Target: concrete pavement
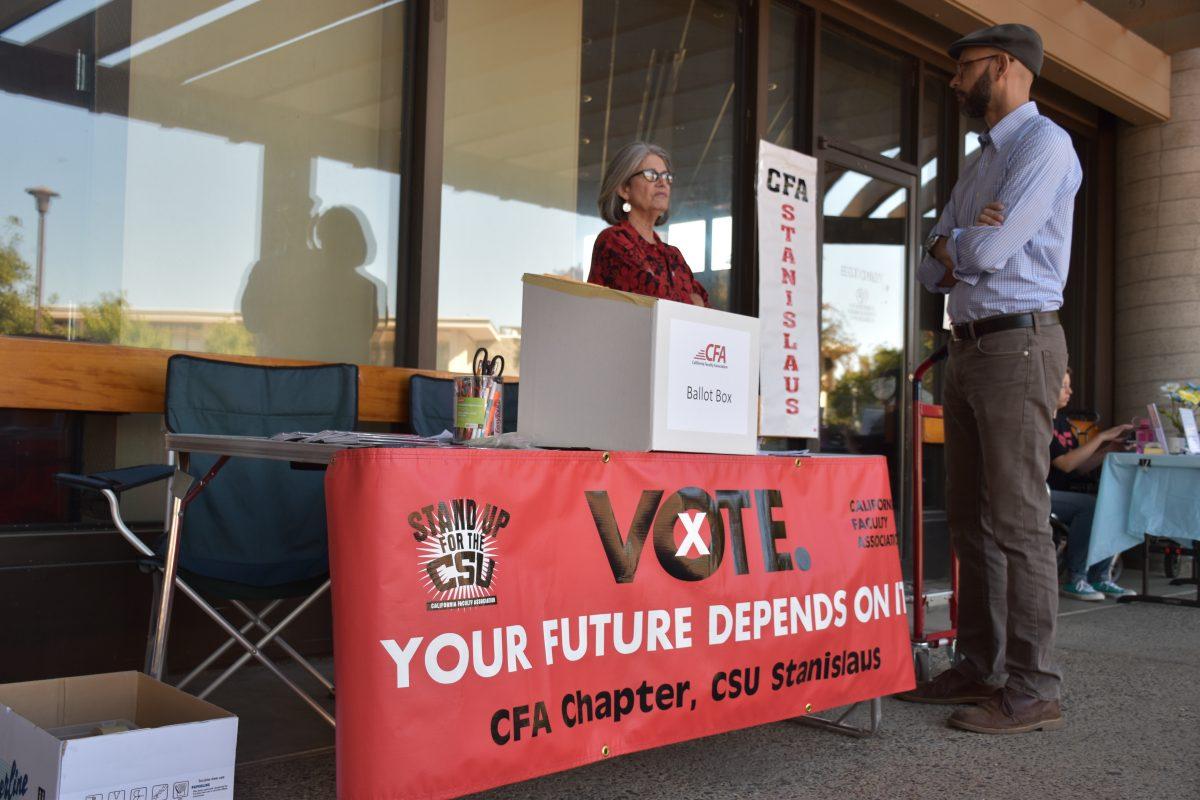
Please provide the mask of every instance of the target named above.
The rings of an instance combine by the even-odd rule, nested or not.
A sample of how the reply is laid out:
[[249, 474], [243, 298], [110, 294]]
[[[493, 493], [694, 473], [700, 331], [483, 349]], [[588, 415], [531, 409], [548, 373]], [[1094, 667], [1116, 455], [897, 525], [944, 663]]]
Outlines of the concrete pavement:
[[[1068, 727], [1058, 732], [995, 737], [950, 730], [943, 722], [952, 709], [884, 700], [883, 727], [874, 739], [859, 740], [791, 723], [772, 724], [631, 755], [473, 796], [477, 800], [624, 798], [704, 798], [709, 800], [831, 798], [906, 800], [910, 798], [1073, 798], [1195, 800], [1200, 797], [1200, 610], [1144, 604], [1122, 605], [1062, 601], [1057, 645], [1066, 677], [1063, 704]], [[242, 714], [236, 793], [239, 800], [324, 800], [336, 795], [332, 735], [313, 714], [262, 675], [250, 675], [213, 700]], [[1155, 592], [1181, 592], [1160, 579], [1153, 582]], [[1126, 574], [1123, 584], [1137, 587], [1138, 574]]]

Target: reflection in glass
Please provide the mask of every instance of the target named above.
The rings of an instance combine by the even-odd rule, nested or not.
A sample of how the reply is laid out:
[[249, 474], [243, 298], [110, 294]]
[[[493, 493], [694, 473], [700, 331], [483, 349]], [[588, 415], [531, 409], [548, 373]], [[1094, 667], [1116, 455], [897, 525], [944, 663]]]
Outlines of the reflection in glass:
[[712, 257], [710, 268], [715, 271], [729, 270], [732, 266], [731, 260], [732, 250], [732, 216], [725, 216], [717, 217], [712, 220]]
[[450, 0], [447, 6], [447, 71], [438, 305], [438, 367], [458, 371], [469, 369], [469, 359], [479, 345], [503, 353], [513, 372], [519, 371], [522, 273], [555, 273], [586, 280], [595, 236], [606, 227], [596, 206], [603, 166], [621, 145], [638, 138], [660, 144], [671, 154], [675, 176], [669, 225], [658, 229], [659, 237], [680, 248], [716, 307], [728, 307], [732, 184], [735, 4], [728, 0], [655, 0], [620, 4], [599, 0]]
[[819, 77], [819, 131], [836, 142], [852, 144], [874, 153], [887, 154], [891, 157], [900, 157], [904, 97], [903, 82], [910, 67], [903, 58], [836, 30], [825, 27], [821, 31], [821, 43]]
[[692, 270], [698, 276], [704, 271], [707, 260], [707, 225], [704, 219], [686, 222], [672, 223], [668, 226], [666, 238], [671, 244], [679, 249]]
[[804, 16], [790, 5], [773, 2], [770, 11], [767, 101], [767, 127], [763, 138], [779, 146], [797, 149], [800, 142], [797, 118], [803, 119], [807, 109], [801, 109], [802, 89], [799, 72], [803, 43], [807, 41]]
[[[29, 267], [37, 263], [37, 215], [26, 188], [44, 185], [59, 193], [46, 216], [43, 298], [50, 335], [137, 346], [367, 363], [391, 363], [396, 265], [404, 3], [338, 0], [302, 5], [281, 0], [198, 0], [186, 3], [125, 0], [118, 2], [11, 3], [0, 10], [0, 49], [18, 69], [0, 72], [0, 143], [11, 158], [0, 182], [0, 246], [5, 258], [21, 264], [10, 287], [23, 305], [31, 303]], [[21, 312], [0, 321], [0, 332], [30, 333], [32, 317]]]
[[960, 128], [963, 137], [960, 153], [960, 176], [964, 172], [966, 167], [977, 155], [979, 151], [979, 135], [987, 130], [984, 118], [971, 118], [960, 114]]
[[[903, 401], [905, 328], [907, 191], [884, 181], [825, 162], [826, 187], [821, 292], [821, 448], [826, 451], [888, 455], [892, 476], [899, 476], [898, 454], [903, 435], [899, 428], [899, 412]], [[901, 201], [891, 205], [897, 191]]]
[[[921, 166], [919, 202], [920, 220], [920, 237], [923, 242], [932, 230], [945, 199], [939, 197], [938, 176], [951, 134], [945, 130], [948, 106], [953, 100], [948, 84], [948, 77], [943, 75], [931, 75], [925, 78], [920, 120], [919, 161]], [[917, 306], [918, 334], [916, 361], [923, 361], [945, 342], [947, 336], [944, 330], [945, 300], [943, 295], [922, 290], [917, 292]], [[937, 367], [925, 380], [922, 389], [929, 403], [940, 397], [941, 371]]]
[[943, 130], [947, 104], [950, 100], [947, 79], [939, 77], [925, 77], [923, 91], [923, 102], [920, 114], [920, 131], [918, 147], [918, 163], [921, 169], [918, 207], [922, 220], [922, 237], [932, 229], [938, 207], [938, 183], [939, 165], [945, 142]]
[[[930, 74], [925, 79], [920, 119], [919, 162], [921, 166], [921, 186], [919, 200], [921, 242], [926, 239], [941, 212], [946, 196], [939, 195], [938, 174], [950, 170], [951, 165], [946, 163], [945, 156], [957, 135], [957, 126], [950, 123], [950, 107], [955, 101], [949, 87], [949, 76], [942, 74]], [[931, 442], [927, 440], [922, 449], [922, 474], [915, 478], [922, 481], [927, 530], [932, 540], [940, 529], [938, 520], [944, 520], [945, 499], [944, 494], [945, 469], [944, 448], [937, 436]], [[946, 330], [945, 296], [927, 291], [922, 287], [916, 291], [917, 339], [915, 361], [919, 364], [949, 340]], [[925, 375], [921, 388], [921, 401], [930, 404], [941, 403], [945, 361], [941, 362]], [[942, 574], [948, 567], [936, 554], [945, 551], [932, 546], [926, 550], [926, 568], [933, 574]]]

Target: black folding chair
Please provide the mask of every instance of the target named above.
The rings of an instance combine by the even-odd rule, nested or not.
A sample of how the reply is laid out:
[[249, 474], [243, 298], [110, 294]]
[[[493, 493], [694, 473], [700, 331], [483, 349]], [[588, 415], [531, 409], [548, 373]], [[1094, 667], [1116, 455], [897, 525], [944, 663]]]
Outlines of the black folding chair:
[[[197, 695], [203, 699], [253, 657], [264, 665], [332, 725], [333, 717], [260, 650], [273, 642], [332, 694], [334, 685], [279, 635], [329, 588], [323, 472], [294, 469], [284, 462], [197, 455], [180, 465], [145, 465], [86, 475], [58, 474], [57, 480], [81, 489], [98, 491], [106, 498], [117, 530], [144, 558], [144, 565], [162, 571], [163, 540], [152, 549], [130, 530], [120, 514], [120, 494], [130, 489], [168, 478], [168, 496], [196, 480], [206, 488], [189, 496], [180, 542], [180, 568], [174, 584], [231, 637], [177, 684], [184, 689], [236, 643], [246, 651]], [[266, 367], [177, 355], [170, 358], [167, 373], [165, 423], [171, 433], [259, 436], [295, 431], [352, 430], [357, 423], [357, 367], [345, 364], [298, 367]], [[212, 604], [218, 599], [228, 602], [247, 619], [239, 628], [223, 617]], [[272, 627], [265, 620], [286, 598], [302, 601]], [[270, 601], [256, 613], [246, 603]], [[246, 636], [257, 628], [263, 635], [252, 641]]]

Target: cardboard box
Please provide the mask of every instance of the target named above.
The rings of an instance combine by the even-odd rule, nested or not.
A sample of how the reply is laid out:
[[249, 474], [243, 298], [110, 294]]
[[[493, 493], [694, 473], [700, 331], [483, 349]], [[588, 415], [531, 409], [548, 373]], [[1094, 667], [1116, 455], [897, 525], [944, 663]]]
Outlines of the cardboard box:
[[238, 718], [215, 706], [137, 672], [115, 673], [0, 685], [0, 798], [7, 800], [232, 800]]
[[755, 318], [608, 289], [559, 277], [526, 275], [524, 281], [518, 430], [537, 445], [635, 451], [658, 450], [750, 454], [757, 451], [759, 323]]

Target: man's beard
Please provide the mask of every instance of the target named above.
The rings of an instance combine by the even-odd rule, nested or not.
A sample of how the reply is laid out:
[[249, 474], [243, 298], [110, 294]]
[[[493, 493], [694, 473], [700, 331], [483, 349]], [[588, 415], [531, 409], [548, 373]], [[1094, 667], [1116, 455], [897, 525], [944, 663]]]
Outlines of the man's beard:
[[959, 94], [958, 98], [963, 112], [967, 117], [975, 119], [984, 117], [991, 100], [992, 81], [989, 71], [985, 70], [976, 81], [968, 92]]

